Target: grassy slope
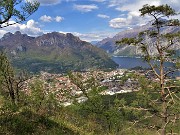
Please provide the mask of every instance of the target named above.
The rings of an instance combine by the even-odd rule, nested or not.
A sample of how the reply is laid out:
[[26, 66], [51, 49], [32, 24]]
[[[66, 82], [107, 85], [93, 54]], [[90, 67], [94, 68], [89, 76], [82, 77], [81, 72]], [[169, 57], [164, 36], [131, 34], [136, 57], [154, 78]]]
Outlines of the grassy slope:
[[[26, 135], [30, 134], [37, 135], [102, 135], [106, 134], [110, 135], [114, 135], [113, 133], [109, 133], [107, 132], [105, 127], [98, 122], [98, 121], [93, 118], [95, 118], [93, 114], [89, 115], [78, 113], [84, 111], [79, 105], [75, 105], [70, 107], [65, 108], [61, 108], [55, 115], [49, 117], [44, 115], [41, 115], [34, 111], [29, 109], [20, 109], [19, 111], [13, 112], [8, 112], [8, 111], [4, 114], [3, 114], [1, 109], [0, 120], [0, 134], [17, 135]], [[132, 127], [133, 124], [128, 122], [124, 122], [126, 123], [123, 123], [123, 130], [122, 128], [120, 134], [125, 135], [123, 134], [130, 135], [142, 135], [140, 134], [147, 135], [155, 135], [158, 133], [154, 130], [145, 128], [141, 124], [137, 124], [133, 126]], [[129, 105], [133, 101], [137, 99], [137, 94], [135, 91], [134, 93], [130, 93], [120, 94], [112, 96], [103, 96], [103, 104], [113, 104], [114, 99], [116, 98], [120, 99], [124, 98], [127, 102]], [[180, 132], [177, 128], [176, 126], [177, 133], [178, 132]], [[157, 121], [157, 118], [153, 120]], [[180, 122], [178, 125], [180, 126]]]

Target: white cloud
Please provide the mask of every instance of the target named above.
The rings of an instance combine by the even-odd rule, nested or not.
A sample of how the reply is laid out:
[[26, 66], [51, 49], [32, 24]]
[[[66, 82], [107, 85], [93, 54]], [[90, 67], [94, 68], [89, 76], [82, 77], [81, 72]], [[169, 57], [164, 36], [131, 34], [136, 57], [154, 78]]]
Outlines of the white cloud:
[[115, 18], [111, 20], [110, 19], [109, 25], [110, 27], [115, 28], [121, 28], [127, 25], [128, 25], [126, 21], [128, 20], [125, 18]]
[[104, 39], [108, 37], [112, 37], [116, 34], [118, 33], [114, 32], [111, 32], [103, 31], [105, 32], [100, 32], [86, 33], [80, 33], [74, 32], [73, 34], [76, 36], [80, 37], [81, 40], [88, 41], [88, 42], [95, 41], [102, 41], [100, 40]]
[[103, 14], [98, 14], [97, 16], [101, 18], [107, 19], [105, 18], [110, 18], [110, 16]]
[[136, 17], [140, 16], [140, 12], [136, 11], [132, 11], [128, 13], [128, 17], [131, 16], [136, 16]]
[[139, 17], [140, 15], [140, 13], [136, 11], [131, 11], [133, 12], [129, 12], [127, 15], [127, 17], [121, 17], [115, 18], [109, 21], [109, 26], [113, 28], [127, 28], [135, 26], [139, 26], [143, 24], [146, 24], [147, 22], [147, 18], [143, 19], [145, 18]]
[[76, 5], [75, 3], [74, 8], [75, 9], [82, 12], [88, 12], [92, 11], [99, 8], [98, 7], [98, 6], [93, 4], [87, 5]]
[[[46, 31], [41, 29], [38, 22], [33, 21], [35, 20], [30, 20], [25, 24], [18, 24], [12, 25], [8, 27], [2, 28], [0, 31], [0, 39], [5, 33], [9, 32], [14, 33], [17, 31], [20, 31], [21, 33], [26, 34], [30, 36], [34, 36], [35, 37], [51, 31]], [[64, 34], [68, 33], [72, 33], [73, 35], [77, 36], [82, 40], [89, 42], [94, 41], [100, 41], [105, 38], [109, 37], [113, 37], [113, 36], [118, 33], [117, 32], [101, 31], [97, 31], [89, 33], [70, 32], [66, 32], [60, 31], [60, 33], [64, 33]], [[15, 22], [13, 21], [9, 22], [11, 23]]]
[[104, 39], [108, 37], [112, 37], [116, 34], [118, 33], [116, 32], [102, 31], [98, 31], [90, 33], [84, 33], [74, 32], [70, 32], [58, 31], [61, 33], [65, 33], [63, 34], [70, 33], [71, 33], [76, 36], [80, 38], [81, 40], [89, 42], [94, 41], [102, 41], [100, 40]]
[[[144, 17], [140, 17], [140, 14], [139, 9], [143, 7], [143, 5], [147, 4], [152, 5], [158, 6], [163, 4], [167, 4], [171, 6], [172, 8], [177, 9], [180, 11], [179, 7], [176, 5], [180, 5], [180, 1], [178, 0], [166, 1], [168, 0], [150, 0], [152, 1], [146, 0], [121, 0], [123, 1], [115, 0], [110, 0], [108, 6], [111, 7], [112, 7], [124, 14], [125, 12], [126, 14], [125, 16], [120, 15], [113, 19], [109, 22], [109, 26], [115, 28], [121, 28], [125, 27], [125, 28], [137, 26], [144, 24], [145, 24], [151, 20], [153, 18], [147, 17], [149, 16]], [[180, 18], [180, 14], [179, 17], [177, 18]]]
[[64, 18], [60, 16], [57, 16], [53, 18], [53, 17], [45, 15], [44, 15], [39, 18], [39, 19], [44, 22], [53, 22], [51, 21], [61, 22]]
[[0, 38], [5, 34], [8, 32], [4, 30], [0, 30]]
[[109, 0], [109, 5], [107, 6], [111, 7], [118, 6], [118, 5], [122, 5], [122, 4], [127, 2], [129, 0]]
[[44, 22], [51, 22], [53, 20], [51, 16], [44, 15], [40, 17], [40, 20]]
[[[37, 0], [36, 1], [41, 2], [39, 3], [43, 6], [51, 5], [55, 5], [61, 3], [62, 0]], [[27, 0], [31, 2], [34, 1], [35, 1], [35, 0]]]
[[160, 5], [160, 0], [150, 0], [152, 1], [147, 0], [143, 0], [139, 1], [140, 0], [136, 1], [138, 0], [134, 1], [131, 1], [129, 0], [128, 3], [125, 3], [117, 5], [116, 9], [120, 11], [128, 11], [133, 12], [131, 11], [135, 12], [133, 11], [139, 12], [139, 9], [143, 7], [143, 5], [147, 4], [152, 5], [156, 5], [156, 6]]
[[176, 7], [179, 3], [180, 5], [180, 1], [178, 0], [169, 0], [171, 1], [163, 0], [109, 0], [108, 7], [115, 7], [120, 10], [123, 11], [133, 11], [131, 10], [136, 11], [134, 10], [138, 11], [141, 7], [142, 8], [143, 5], [147, 4], [152, 5], [157, 5], [155, 6], [163, 4], [173, 5], [177, 4]]
[[129, 12], [135, 11], [139, 11], [139, 9], [143, 7], [143, 5], [147, 4], [152, 5], [158, 6], [163, 4], [167, 4], [171, 6], [173, 8], [178, 11], [180, 11], [179, 4], [180, 6], [180, 0], [168, 0], [170, 1], [166, 0], [109, 0], [109, 2], [108, 6], [111, 7], [115, 7], [116, 10], [123, 11], [131, 11]]
[[40, 2], [41, 7], [42, 6], [46, 6], [60, 4], [62, 2], [69, 2], [78, 1], [76, 0], [26, 0], [31, 2], [36, 1]]
[[[170, 1], [166, 0], [161, 0], [160, 4], [168, 4], [169, 5], [178, 12], [180, 12], [179, 4], [180, 6], [180, 0], [168, 0]], [[180, 18], [179, 17], [179, 19], [180, 19]]]
[[54, 18], [56, 22], [61, 22], [63, 19], [63, 17], [59, 16], [57, 16]]
[[[25, 34], [32, 36], [38, 36], [43, 34], [43, 32], [39, 27], [38, 23], [33, 20], [29, 20], [26, 24], [17, 24], [11, 25], [7, 27], [1, 29], [0, 32], [1, 33], [0, 35], [3, 36], [3, 34], [7, 33], [8, 32], [15, 33], [13, 32], [19, 31]], [[16, 23], [13, 21], [9, 21], [9, 23]]]
[[105, 2], [107, 0], [92, 0], [90, 1], [97, 2]]
[[178, 11], [179, 10], [180, 12], [179, 4], [180, 6], [180, 0], [109, 0], [109, 2], [108, 6], [111, 7], [115, 7], [117, 10], [122, 11], [139, 11], [139, 9], [143, 7], [143, 5], [147, 4], [152, 5], [158, 6], [163, 4], [167, 4], [171, 6], [173, 8]]

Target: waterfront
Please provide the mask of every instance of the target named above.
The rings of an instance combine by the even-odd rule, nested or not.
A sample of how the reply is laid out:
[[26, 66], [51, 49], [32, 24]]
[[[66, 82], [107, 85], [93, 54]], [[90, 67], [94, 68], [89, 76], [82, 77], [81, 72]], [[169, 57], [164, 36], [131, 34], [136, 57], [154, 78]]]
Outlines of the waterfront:
[[[115, 56], [114, 58], [114, 56], [112, 57], [113, 61], [115, 61], [118, 65], [119, 63], [119, 68], [126, 69], [131, 69], [136, 67], [149, 68], [150, 68], [146, 61], [142, 60], [144, 59], [140, 57], [132, 57], [118, 56], [120, 57]], [[166, 62], [165, 65], [165, 67], [171, 67], [175, 66], [175, 64], [170, 62]], [[177, 72], [175, 72], [173, 76], [180, 76], [180, 74], [177, 70]]]

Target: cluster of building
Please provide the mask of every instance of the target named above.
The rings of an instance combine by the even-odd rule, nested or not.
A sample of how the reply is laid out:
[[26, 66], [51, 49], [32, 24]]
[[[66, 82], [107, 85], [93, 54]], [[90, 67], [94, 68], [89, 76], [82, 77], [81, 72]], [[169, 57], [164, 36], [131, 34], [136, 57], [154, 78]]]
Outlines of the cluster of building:
[[[98, 94], [105, 95], [112, 95], [122, 93], [126, 93], [136, 91], [138, 91], [140, 87], [137, 79], [133, 77], [131, 77], [132, 74], [136, 74], [138, 76], [142, 75], [146, 75], [144, 71], [139, 71], [122, 69], [119, 69], [108, 72], [102, 71], [75, 72], [73, 74], [75, 75], [80, 74], [82, 83], [84, 83], [90, 78], [94, 78], [97, 83], [98, 81], [98, 85], [102, 86], [106, 86], [104, 87], [107, 88]], [[70, 79], [68, 75], [60, 74], [52, 74], [45, 72], [41, 72], [41, 74], [32, 78], [28, 80], [27, 81], [25, 86], [26, 86], [24, 90], [28, 93], [31, 93], [27, 91], [31, 91], [28, 85], [28, 84], [33, 82], [34, 80], [39, 79], [43, 84], [45, 92], [45, 94], [54, 93], [55, 96], [57, 100], [61, 103], [66, 106], [71, 104], [75, 101], [79, 103], [86, 101], [88, 99], [83, 92], [84, 92], [78, 85], [73, 82], [71, 78]], [[148, 76], [146, 77], [150, 77], [152, 76]]]
[[[119, 69], [121, 70], [116, 70], [109, 73], [108, 73], [106, 77], [101, 83], [103, 86], [107, 86], [108, 88], [108, 89], [100, 93], [100, 94], [105, 95], [112, 95], [122, 93], [126, 93], [136, 91], [140, 90], [139, 89], [139, 85], [138, 80], [131, 77], [128, 77], [129, 72], [131, 72], [136, 74], [138, 74], [134, 72], [136, 71], [130, 71], [123, 69]], [[123, 78], [126, 77], [126, 79]]]

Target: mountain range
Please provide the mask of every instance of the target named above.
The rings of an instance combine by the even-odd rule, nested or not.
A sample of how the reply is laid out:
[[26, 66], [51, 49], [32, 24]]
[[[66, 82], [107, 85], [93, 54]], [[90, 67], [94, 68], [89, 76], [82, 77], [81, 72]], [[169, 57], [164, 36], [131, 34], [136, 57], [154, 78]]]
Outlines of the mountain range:
[[[115, 56], [137, 56], [141, 55], [141, 52], [138, 47], [126, 45], [120, 46], [116, 45], [115, 42], [122, 39], [123, 38], [132, 38], [137, 36], [140, 32], [151, 29], [153, 24], [149, 23], [148, 24], [141, 26], [136, 27], [132, 29], [127, 30], [120, 32], [113, 37], [111, 38], [108, 37], [97, 43], [96, 42], [96, 46], [103, 49], [107, 52]], [[165, 33], [171, 33], [180, 31], [180, 27], [168, 27], [160, 30], [162, 31], [160, 32]], [[176, 50], [180, 49], [180, 45], [179, 47], [175, 48]], [[151, 49], [153, 50], [150, 51], [155, 52], [155, 49], [154, 51], [152, 47]]]
[[64, 34], [56, 32], [48, 33], [41, 36], [35, 37], [31, 37], [18, 31], [13, 34], [9, 32], [4, 35], [0, 40], [0, 48], [5, 50], [10, 58], [14, 66], [18, 69], [24, 69], [31, 72], [47, 71], [50, 72], [65, 72], [71, 70], [85, 70], [93, 68], [107, 69], [111, 68], [112, 69], [117, 67], [117, 64], [108, 56], [106, 52], [101, 49], [96, 47], [89, 43], [81, 40], [75, 36], [70, 33]]

